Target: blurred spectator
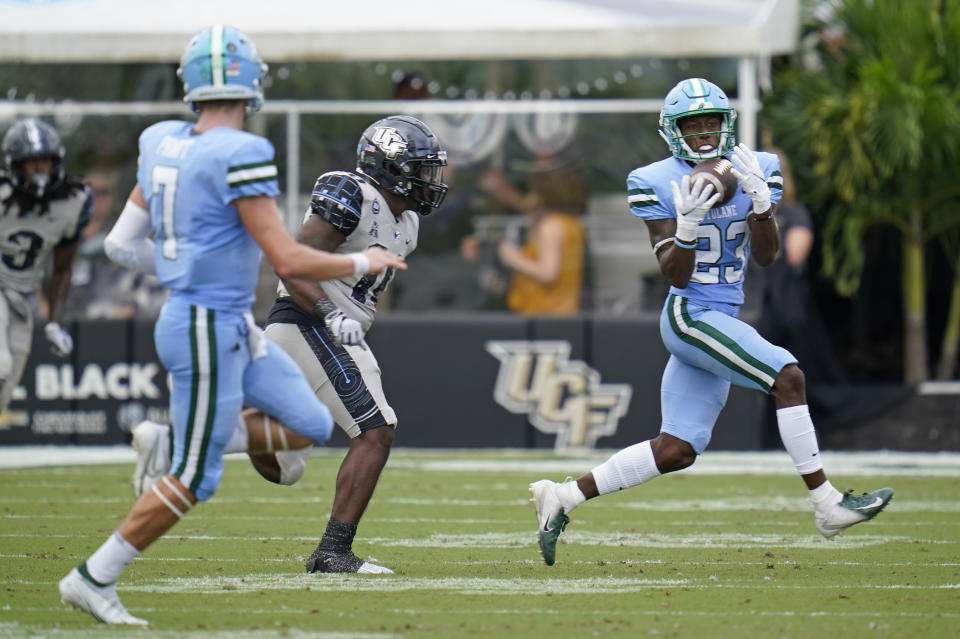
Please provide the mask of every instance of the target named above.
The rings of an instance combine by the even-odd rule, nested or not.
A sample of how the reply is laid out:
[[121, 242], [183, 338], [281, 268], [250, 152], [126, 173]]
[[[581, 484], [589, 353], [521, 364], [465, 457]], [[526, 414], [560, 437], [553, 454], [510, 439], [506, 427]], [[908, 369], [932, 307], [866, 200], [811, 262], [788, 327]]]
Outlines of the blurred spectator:
[[[770, 149], [780, 157], [784, 186], [783, 195], [775, 214], [781, 234], [781, 250], [775, 261], [765, 268], [752, 268], [750, 275], [756, 282], [755, 294], [761, 308], [756, 328], [766, 339], [787, 349], [804, 364], [804, 371], [808, 384], [808, 394], [814, 394], [816, 384], [835, 384], [847, 380], [816, 303], [807, 270], [807, 262], [814, 243], [814, 229], [810, 211], [795, 198], [794, 182], [788, 158], [780, 150]], [[781, 445], [775, 421], [771, 420], [764, 435], [765, 448], [775, 448]]]
[[492, 196], [526, 213], [526, 240], [523, 246], [508, 239], [501, 240], [498, 249], [498, 255], [501, 262], [513, 271], [507, 295], [507, 308], [521, 314], [574, 315], [580, 310], [584, 268], [584, 230], [580, 217], [586, 204], [581, 174], [575, 170], [553, 170], [531, 175], [529, 192], [520, 192], [511, 185], [497, 172], [488, 172], [481, 181], [480, 187]]
[[155, 317], [164, 299], [164, 293], [152, 276], [132, 272], [109, 260], [104, 253], [103, 240], [119, 214], [115, 173], [109, 170], [97, 169], [87, 174], [83, 179], [92, 188], [94, 196], [94, 206], [89, 223], [83, 231], [71, 278], [71, 289], [66, 303], [65, 316], [68, 320], [89, 319], [122, 319], [136, 317], [151, 319]]

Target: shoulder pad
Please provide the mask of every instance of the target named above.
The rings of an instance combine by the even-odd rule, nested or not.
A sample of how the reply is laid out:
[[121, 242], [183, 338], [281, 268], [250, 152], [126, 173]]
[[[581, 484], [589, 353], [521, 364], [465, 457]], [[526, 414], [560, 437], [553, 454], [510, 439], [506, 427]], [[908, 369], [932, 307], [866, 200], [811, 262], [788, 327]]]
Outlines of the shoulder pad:
[[312, 213], [320, 216], [329, 222], [346, 236], [350, 235], [356, 228], [360, 220], [363, 202], [363, 196], [360, 179], [355, 175], [344, 172], [331, 172], [320, 176], [314, 186], [310, 205]]

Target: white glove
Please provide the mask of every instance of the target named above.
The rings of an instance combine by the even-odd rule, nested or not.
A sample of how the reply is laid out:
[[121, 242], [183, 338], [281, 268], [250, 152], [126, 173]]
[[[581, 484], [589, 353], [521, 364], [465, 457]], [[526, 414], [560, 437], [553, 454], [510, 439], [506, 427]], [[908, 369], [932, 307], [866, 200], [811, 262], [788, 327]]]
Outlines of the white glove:
[[251, 359], [254, 360], [264, 357], [268, 354], [267, 347], [267, 341], [263, 329], [257, 326], [251, 313], [248, 312], [243, 315], [248, 331], [247, 338]]
[[699, 225], [707, 213], [719, 199], [720, 193], [714, 193], [714, 186], [705, 180], [698, 180], [692, 183], [689, 174], [683, 176], [680, 185], [675, 181], [671, 181], [677, 217], [677, 229], [674, 237], [680, 241], [688, 244], [696, 242]]
[[365, 348], [363, 343], [364, 333], [360, 322], [346, 316], [340, 309], [329, 312], [324, 318], [324, 323], [338, 345], [360, 345]]
[[50, 344], [51, 352], [58, 357], [66, 357], [73, 351], [73, 340], [69, 333], [57, 322], [48, 322], [45, 326], [45, 331], [46, 337]]
[[753, 202], [753, 211], [756, 215], [765, 213], [771, 207], [771, 194], [764, 174], [755, 155], [745, 144], [741, 143], [735, 147], [731, 161], [735, 167], [730, 172], [739, 179], [745, 192], [749, 195]]

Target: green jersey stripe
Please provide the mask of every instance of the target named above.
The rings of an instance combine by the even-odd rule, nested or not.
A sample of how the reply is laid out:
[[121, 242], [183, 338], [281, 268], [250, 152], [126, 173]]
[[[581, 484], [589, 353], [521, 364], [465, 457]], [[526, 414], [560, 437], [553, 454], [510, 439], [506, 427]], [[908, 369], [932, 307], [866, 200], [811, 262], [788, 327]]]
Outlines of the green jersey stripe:
[[273, 164], [266, 164], [250, 168], [240, 169], [228, 171], [227, 177], [227, 181], [230, 186], [235, 186], [253, 181], [258, 181], [274, 179], [277, 177], [278, 173], [277, 167]]
[[198, 346], [196, 336], [196, 307], [191, 305], [189, 335], [191, 357], [191, 370], [192, 374], [190, 396], [185, 435], [185, 450], [179, 466], [171, 473], [180, 480], [186, 470], [187, 461], [190, 453], [189, 446], [192, 436], [197, 405], [199, 397], [198, 392], [200, 377], [200, 372], [198, 360]]
[[215, 328], [215, 310], [206, 308], [206, 337], [208, 352], [208, 374], [209, 382], [207, 407], [203, 430], [197, 462], [197, 472], [190, 486], [190, 490], [196, 494], [203, 479], [203, 472], [216, 417], [218, 364], [217, 351], [217, 344]]
[[628, 202], [632, 204], [642, 202], [655, 203], [659, 203], [659, 200], [656, 195], [652, 194], [647, 194], [639, 193], [641, 194], [630, 195], [628, 198]]
[[670, 311], [668, 315], [672, 328], [677, 336], [687, 343], [703, 351], [730, 369], [754, 381], [768, 393], [773, 384], [777, 373], [773, 369], [744, 351], [735, 341], [706, 323], [692, 320], [688, 312], [686, 299], [672, 294], [670, 302]]

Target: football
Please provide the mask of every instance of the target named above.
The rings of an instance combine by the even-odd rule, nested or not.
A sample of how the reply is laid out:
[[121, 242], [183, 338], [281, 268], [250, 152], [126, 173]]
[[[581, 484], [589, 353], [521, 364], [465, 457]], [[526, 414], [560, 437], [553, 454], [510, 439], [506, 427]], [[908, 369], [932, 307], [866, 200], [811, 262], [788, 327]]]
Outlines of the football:
[[734, 195], [739, 187], [739, 180], [732, 174], [733, 164], [725, 158], [715, 158], [702, 161], [695, 165], [691, 174], [691, 181], [700, 180], [706, 180], [714, 186], [714, 191], [720, 194], [720, 198], [715, 206], [726, 204]]

